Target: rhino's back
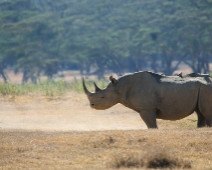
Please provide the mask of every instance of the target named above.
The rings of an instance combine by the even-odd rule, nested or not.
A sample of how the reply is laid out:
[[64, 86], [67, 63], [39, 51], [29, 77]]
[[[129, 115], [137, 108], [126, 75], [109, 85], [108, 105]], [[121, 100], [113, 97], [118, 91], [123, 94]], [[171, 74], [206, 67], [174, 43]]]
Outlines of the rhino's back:
[[186, 74], [186, 75], [182, 77], [184, 78], [188, 78], [186, 79], [192, 78], [197, 79], [203, 83], [201, 84], [212, 84], [212, 77], [211, 79], [210, 75], [206, 74], [192, 73], [188, 74]]
[[198, 97], [199, 89], [202, 83], [204, 84], [204, 81], [200, 79], [190, 78], [183, 78], [176, 76], [163, 76], [155, 74], [148, 72], [141, 72], [136, 74], [128, 75], [128, 80], [124, 83], [126, 86], [125, 93], [127, 94], [125, 98], [126, 101], [131, 108], [137, 111], [146, 110], [148, 109], [157, 110], [157, 118], [175, 120], [183, 118], [194, 112], [197, 106]]

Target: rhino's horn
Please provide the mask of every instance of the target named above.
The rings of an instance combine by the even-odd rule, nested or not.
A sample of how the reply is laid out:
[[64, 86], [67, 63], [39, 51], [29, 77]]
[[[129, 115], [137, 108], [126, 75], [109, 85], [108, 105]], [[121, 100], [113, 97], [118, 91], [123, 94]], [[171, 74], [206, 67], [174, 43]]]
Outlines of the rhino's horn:
[[87, 88], [85, 84], [84, 77], [82, 77], [82, 81], [84, 92], [88, 95], [92, 93], [87, 89]]
[[94, 81], [95, 91], [96, 92], [103, 90], [99, 88], [95, 82]]

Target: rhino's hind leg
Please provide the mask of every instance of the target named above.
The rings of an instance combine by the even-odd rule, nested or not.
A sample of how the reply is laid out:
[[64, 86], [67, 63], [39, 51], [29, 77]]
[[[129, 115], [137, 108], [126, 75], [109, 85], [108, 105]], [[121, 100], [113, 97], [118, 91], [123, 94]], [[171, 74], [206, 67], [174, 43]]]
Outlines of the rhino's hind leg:
[[157, 128], [156, 115], [157, 114], [153, 111], [148, 111], [144, 110], [146, 111], [141, 111], [140, 114], [141, 117], [149, 129], [150, 128]]
[[198, 120], [197, 127], [206, 127], [204, 126], [212, 127], [212, 116], [211, 116], [208, 114], [203, 114], [200, 112], [195, 111], [197, 112]]
[[212, 99], [212, 83], [211, 83], [207, 85], [202, 85], [200, 88], [199, 96], [198, 107], [199, 111], [201, 112], [204, 117], [206, 122], [206, 126], [211, 127], [212, 127], [212, 107], [211, 103]]
[[212, 127], [212, 118], [206, 118], [206, 124], [208, 127]]
[[197, 115], [198, 119], [197, 123], [197, 127], [205, 127], [206, 125], [206, 120], [202, 113], [198, 110], [196, 110]]
[[198, 118], [197, 127], [206, 127], [204, 126], [212, 127], [212, 117], [207, 114], [205, 114], [205, 116], [199, 111], [198, 110], [196, 111]]

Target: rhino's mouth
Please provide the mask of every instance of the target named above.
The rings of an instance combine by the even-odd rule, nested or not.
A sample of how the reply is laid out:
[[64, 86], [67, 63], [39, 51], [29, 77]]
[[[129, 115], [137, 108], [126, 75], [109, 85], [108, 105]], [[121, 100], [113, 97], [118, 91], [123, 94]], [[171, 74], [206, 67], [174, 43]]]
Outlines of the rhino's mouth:
[[97, 106], [95, 103], [90, 103], [90, 107], [95, 109]]
[[100, 107], [97, 105], [93, 103], [90, 103], [90, 107], [97, 110], [104, 110], [104, 108]]

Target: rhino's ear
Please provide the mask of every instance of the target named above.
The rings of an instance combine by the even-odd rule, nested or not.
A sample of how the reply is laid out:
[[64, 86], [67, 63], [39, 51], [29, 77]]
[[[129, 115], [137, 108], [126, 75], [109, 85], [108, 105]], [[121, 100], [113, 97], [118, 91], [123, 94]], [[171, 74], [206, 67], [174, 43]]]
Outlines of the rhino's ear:
[[109, 78], [112, 83], [114, 84], [117, 80], [112, 76], [109, 77]]

